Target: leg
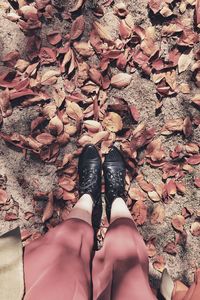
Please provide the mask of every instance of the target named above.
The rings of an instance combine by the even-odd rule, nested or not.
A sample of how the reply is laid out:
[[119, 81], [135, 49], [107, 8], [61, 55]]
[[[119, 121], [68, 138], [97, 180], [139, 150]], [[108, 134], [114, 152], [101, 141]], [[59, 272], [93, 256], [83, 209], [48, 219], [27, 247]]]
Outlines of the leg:
[[93, 244], [93, 230], [91, 224], [91, 218], [93, 203], [91, 196], [87, 195], [83, 195], [74, 207], [69, 215], [68, 219], [64, 222], [48, 232], [45, 236], [31, 243], [25, 248], [24, 257], [24, 268], [26, 293], [24, 299], [34, 299], [62, 300], [81, 299], [89, 299], [90, 295], [90, 286], [91, 280], [90, 271], [91, 255]]
[[148, 279], [148, 257], [147, 257], [145, 245], [142, 238], [138, 232], [127, 207], [122, 198], [116, 198], [112, 204], [111, 213], [111, 224], [106, 235], [103, 248], [98, 252], [97, 252], [93, 261], [93, 274], [94, 300], [97, 299], [101, 300], [106, 299], [119, 300], [123, 299], [130, 300], [134, 299], [141, 300], [151, 300], [156, 299], [151, 290]]

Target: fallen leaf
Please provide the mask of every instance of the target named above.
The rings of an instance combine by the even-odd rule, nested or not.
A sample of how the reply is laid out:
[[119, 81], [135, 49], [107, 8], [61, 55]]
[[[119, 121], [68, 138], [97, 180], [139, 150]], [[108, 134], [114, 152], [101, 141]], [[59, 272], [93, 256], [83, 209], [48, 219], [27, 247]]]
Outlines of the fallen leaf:
[[152, 191], [148, 192], [149, 199], [150, 198], [153, 202], [157, 202], [161, 200], [161, 199], [159, 195], [156, 191]]
[[114, 43], [113, 42], [113, 40], [106, 27], [105, 27], [98, 22], [96, 20], [93, 24], [93, 26], [95, 30], [98, 34], [101, 39], [104, 40], [109, 43], [110, 42]]
[[10, 95], [9, 90], [7, 87], [5, 90], [0, 92], [0, 109], [3, 117], [9, 117], [12, 113], [12, 107], [10, 101]]
[[185, 225], [185, 218], [181, 215], [176, 215], [174, 216], [173, 216], [171, 221], [172, 225], [174, 228], [175, 229], [178, 231], [183, 232], [184, 228], [183, 226]]
[[69, 177], [63, 176], [64, 177], [60, 178], [58, 182], [60, 187], [65, 190], [69, 192], [72, 192], [70, 191], [74, 190], [75, 186], [76, 186], [76, 182], [74, 181]]
[[54, 134], [52, 135], [57, 135], [61, 134], [61, 131], [62, 133], [64, 127], [62, 122], [58, 116], [54, 116], [50, 121], [48, 126], [49, 128], [50, 133]]
[[116, 88], [123, 88], [129, 85], [131, 81], [132, 77], [130, 74], [124, 73], [119, 73], [117, 74], [113, 76], [112, 75], [111, 81], [111, 85]]
[[194, 185], [198, 188], [200, 188], [200, 177], [195, 177], [194, 181]]
[[10, 212], [6, 213], [4, 220], [7, 221], [14, 221], [18, 219], [18, 217], [16, 213], [15, 213]]
[[165, 184], [165, 188], [169, 196], [170, 195], [175, 195], [176, 193], [176, 182], [175, 184], [174, 180], [171, 179], [170, 181]]
[[163, 256], [156, 256], [155, 261], [154, 259], [153, 265], [154, 269], [162, 273], [165, 267], [165, 260]]
[[200, 107], [200, 94], [196, 94], [191, 100], [193, 103]]
[[146, 245], [148, 256], [148, 257], [152, 257], [156, 255], [156, 249], [155, 244], [156, 238], [152, 237], [154, 238], [150, 238], [146, 243]]
[[74, 102], [66, 101], [66, 106], [67, 104], [66, 111], [67, 115], [71, 118], [75, 120], [82, 120], [83, 118], [83, 112], [81, 108], [78, 104]]
[[48, 199], [43, 213], [42, 220], [43, 224], [45, 222], [52, 217], [54, 210], [54, 203], [53, 194], [51, 191], [48, 196]]
[[172, 255], [176, 255], [177, 254], [177, 250], [176, 245], [174, 242], [170, 242], [168, 243], [167, 243], [163, 249], [163, 251], [167, 253]]
[[196, 165], [200, 163], [200, 155], [196, 154], [197, 155], [190, 156], [190, 157], [186, 159], [186, 162], [191, 165]]
[[190, 230], [192, 235], [197, 237], [200, 236], [200, 222], [196, 222], [198, 221], [194, 222], [191, 224], [191, 226]]
[[134, 205], [132, 209], [132, 215], [134, 220], [137, 225], [143, 225], [145, 223], [147, 216], [147, 208], [143, 201], [142, 200], [138, 200]]
[[84, 15], [82, 15], [78, 17], [73, 21], [70, 33], [71, 39], [74, 40], [78, 38], [83, 34], [85, 27], [85, 20], [83, 16]]
[[89, 57], [93, 55], [94, 53], [94, 51], [92, 47], [88, 42], [81, 41], [79, 42], [74, 42], [73, 45], [75, 49], [78, 53], [84, 57]]
[[192, 61], [193, 53], [192, 51], [188, 54], [189, 53], [185, 54], [186, 53], [181, 54], [180, 58], [179, 56], [178, 65], [178, 70], [179, 74], [187, 70]]
[[123, 127], [122, 119], [121, 119], [120, 115], [117, 115], [119, 114], [113, 112], [109, 112], [107, 116], [104, 119], [102, 123], [103, 126], [108, 130], [112, 132], [116, 132], [120, 131]]
[[84, 5], [85, 1], [86, 0], [78, 0], [72, 9], [71, 9], [68, 11], [72, 13], [77, 11], [78, 10]]
[[155, 225], [156, 224], [162, 224], [164, 220], [165, 216], [165, 211], [163, 206], [159, 204], [154, 208], [154, 209], [151, 216], [151, 224]]
[[7, 200], [8, 200], [8, 196], [5, 190], [4, 190], [0, 188], [0, 204], [6, 204]]
[[183, 132], [185, 136], [186, 138], [187, 136], [187, 138], [191, 136], [193, 131], [192, 128], [192, 123], [190, 117], [186, 117], [184, 120], [183, 125]]
[[52, 32], [48, 34], [47, 33], [47, 38], [48, 42], [52, 45], [56, 45], [61, 42], [62, 38], [61, 33], [60, 35], [59, 31], [54, 31]]
[[138, 122], [140, 118], [140, 113], [137, 109], [135, 105], [129, 105], [129, 107], [131, 114], [132, 117], [135, 122]]
[[93, 133], [95, 133], [101, 130], [101, 128], [102, 128], [100, 123], [94, 120], [87, 120], [83, 122], [83, 124], [88, 130], [89, 131]]
[[61, 75], [60, 74], [60, 72], [56, 70], [49, 70], [45, 72], [42, 76], [40, 82], [43, 85], [50, 85], [54, 84], [57, 80], [57, 76]]
[[128, 192], [129, 195], [132, 200], [139, 201], [139, 200], [144, 201], [146, 197], [145, 196], [144, 192], [142, 191], [138, 188], [134, 187], [130, 187], [129, 191]]
[[142, 189], [146, 192], [151, 192], [155, 190], [154, 185], [150, 183], [145, 180], [144, 179], [143, 175], [139, 174], [136, 178], [136, 180], [140, 187]]
[[47, 133], [42, 133], [36, 136], [36, 140], [40, 143], [44, 145], [50, 145], [55, 139], [51, 134]]

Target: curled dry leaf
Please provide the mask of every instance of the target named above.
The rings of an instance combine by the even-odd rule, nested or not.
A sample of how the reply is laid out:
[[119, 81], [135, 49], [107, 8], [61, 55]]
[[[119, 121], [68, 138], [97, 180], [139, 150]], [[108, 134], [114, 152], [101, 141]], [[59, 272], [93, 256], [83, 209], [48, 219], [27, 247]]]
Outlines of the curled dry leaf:
[[199, 154], [195, 154], [197, 155], [194, 155], [186, 159], [187, 163], [191, 165], [195, 165], [200, 164], [200, 155]]
[[135, 122], [138, 122], [140, 118], [140, 113], [136, 107], [136, 106], [132, 104], [133, 105], [129, 105], [129, 109], [131, 113], [131, 115], [132, 117]]
[[73, 45], [75, 49], [78, 53], [84, 57], [89, 57], [93, 55], [94, 53], [94, 51], [92, 47], [89, 43], [84, 41], [79, 41], [81, 42], [74, 42]]
[[171, 220], [172, 225], [174, 228], [175, 229], [178, 231], [182, 232], [184, 231], [185, 219], [182, 215], [175, 215], [174, 217], [173, 215], [172, 222]]
[[170, 179], [172, 180], [168, 180], [170, 181], [165, 185], [166, 192], [167, 190], [168, 195], [175, 195], [176, 193], [176, 182], [175, 184], [174, 180]]
[[36, 135], [36, 140], [40, 143], [44, 145], [50, 145], [55, 139], [51, 134], [47, 133], [43, 133], [39, 134], [37, 137]]
[[45, 72], [42, 76], [40, 82], [43, 85], [54, 85], [52, 84], [56, 83], [57, 79], [57, 76], [61, 75], [60, 74], [60, 72], [56, 70], [49, 70]]
[[134, 205], [132, 209], [132, 213], [133, 217], [134, 220], [137, 225], [143, 225], [145, 223], [147, 216], [147, 208], [143, 201], [142, 200], [138, 200]]
[[186, 117], [184, 120], [183, 125], [183, 132], [186, 138], [187, 136], [187, 138], [190, 137], [192, 134], [192, 123], [190, 117]]
[[69, 117], [77, 121], [83, 119], [83, 112], [81, 108], [78, 104], [74, 102], [66, 101], [67, 106], [66, 108], [66, 112]]
[[47, 35], [47, 38], [48, 42], [52, 45], [57, 45], [60, 41], [61, 43], [62, 38], [61, 34], [57, 31], [54, 31], [50, 33]]
[[39, 54], [40, 60], [42, 65], [47, 65], [55, 62], [56, 60], [56, 54], [55, 50], [52, 49], [47, 47], [42, 47]]
[[15, 213], [10, 212], [6, 213], [4, 220], [7, 221], [14, 221], [18, 219], [18, 217], [16, 213]]
[[111, 85], [114, 87], [119, 88], [123, 88], [129, 85], [131, 81], [132, 77], [130, 74], [124, 73], [119, 73], [117, 74], [113, 76], [112, 75], [111, 81]]
[[101, 128], [102, 128], [100, 123], [94, 120], [87, 120], [83, 122], [84, 125], [88, 130], [89, 131], [93, 133], [95, 133], [101, 130]]
[[7, 202], [8, 198], [6, 191], [0, 188], [0, 204], [5, 204]]
[[50, 133], [54, 134], [52, 135], [57, 135], [61, 134], [61, 131], [62, 133], [64, 127], [62, 122], [58, 116], [54, 116], [50, 121], [48, 126], [49, 128]]
[[117, 3], [116, 4], [114, 7], [114, 13], [120, 17], [126, 17], [128, 13], [128, 11], [126, 7], [125, 3], [121, 2]]
[[181, 54], [180, 58], [179, 56], [178, 64], [178, 68], [179, 74], [187, 70], [192, 61], [193, 54], [192, 50], [189, 54], [184, 54], [186, 53]]
[[159, 204], [158, 204], [154, 209], [151, 216], [151, 224], [162, 224], [164, 220], [165, 216], [165, 211], [163, 206]]
[[181, 118], [176, 118], [178, 119], [168, 120], [165, 124], [165, 128], [170, 131], [174, 132], [175, 131], [182, 131], [183, 127], [183, 119]]
[[191, 224], [191, 226], [190, 230], [192, 235], [197, 237], [200, 236], [200, 222], [196, 222], [198, 221], [194, 222]]
[[146, 243], [147, 250], [148, 256], [148, 257], [152, 257], [156, 255], [156, 249], [155, 244], [156, 238], [152, 237], [154, 238], [150, 238]]
[[121, 116], [116, 113], [112, 112], [109, 112], [107, 116], [104, 119], [102, 123], [104, 127], [108, 130], [112, 132], [116, 132], [120, 131], [123, 127], [123, 125], [122, 121]]
[[104, 40], [109, 43], [109, 42], [113, 42], [113, 40], [106, 27], [105, 27], [98, 22], [96, 20], [93, 24], [93, 26], [95, 30], [98, 34], [101, 39]]
[[159, 195], [156, 191], [149, 191], [148, 194], [149, 198], [154, 202], [157, 202], [161, 200], [160, 196]]
[[85, 2], [85, 0], [77, 0], [77, 1], [73, 8], [70, 10], [68, 11], [72, 13], [75, 12], [81, 8]]
[[167, 243], [167, 244], [163, 249], [163, 251], [167, 253], [172, 255], [176, 255], [177, 253], [177, 248], [175, 247], [177, 247], [175, 243], [174, 242], [171, 242]]
[[200, 94], [196, 94], [191, 100], [193, 103], [200, 107]]
[[0, 109], [3, 117], [9, 117], [12, 113], [12, 107], [10, 101], [10, 95], [9, 90], [7, 87], [5, 90], [0, 92]]
[[59, 179], [59, 186], [63, 189], [69, 192], [70, 192], [75, 188], [76, 182], [71, 179], [70, 177], [64, 176], [63, 177]]
[[155, 190], [154, 185], [144, 180], [144, 178], [142, 174], [139, 174], [136, 178], [136, 180], [140, 187], [142, 189], [146, 192], [151, 192]]
[[142, 191], [138, 188], [134, 187], [130, 187], [129, 191], [128, 192], [129, 195], [132, 200], [139, 201], [139, 200], [144, 201], [146, 197], [145, 196], [144, 192]]
[[48, 199], [43, 213], [42, 220], [43, 223], [48, 220], [48, 219], [52, 217], [54, 210], [54, 201], [53, 194], [51, 191], [48, 196]]
[[92, 140], [91, 138], [91, 143], [93, 144], [97, 144], [103, 142], [101, 141], [107, 140], [108, 136], [109, 136], [109, 132], [107, 131], [101, 131], [99, 132], [94, 134]]
[[200, 177], [195, 177], [194, 181], [194, 185], [198, 188], [200, 188]]
[[155, 261], [154, 259], [153, 265], [154, 269], [160, 272], [164, 272], [163, 271], [165, 267], [165, 260], [163, 256], [156, 256]]
[[84, 31], [85, 27], [85, 20], [83, 16], [84, 15], [82, 15], [78, 17], [73, 21], [70, 33], [71, 39], [74, 40], [80, 37]]
[[194, 14], [195, 18], [195, 24], [199, 29], [200, 27], [200, 0], [196, 0], [195, 11], [195, 16]]

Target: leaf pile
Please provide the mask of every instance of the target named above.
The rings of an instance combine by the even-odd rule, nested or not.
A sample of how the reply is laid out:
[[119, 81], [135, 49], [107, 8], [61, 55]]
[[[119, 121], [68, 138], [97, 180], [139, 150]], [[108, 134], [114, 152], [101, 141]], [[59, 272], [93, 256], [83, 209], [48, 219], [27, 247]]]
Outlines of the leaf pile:
[[[87, 41], [84, 36], [86, 30], [85, 1], [79, 0], [70, 11], [56, 1], [44, 0], [36, 0], [29, 3], [24, 0], [15, 3], [14, 10], [9, 8], [4, 17], [17, 24], [27, 37], [26, 59], [22, 58], [18, 51], [12, 51], [3, 57], [3, 66], [0, 70], [0, 122], [9, 117], [17, 106], [22, 108], [35, 105], [39, 110], [39, 114], [31, 123], [29, 136], [15, 132], [9, 135], [2, 130], [0, 135], [3, 140], [22, 150], [25, 156], [28, 151], [44, 162], [56, 164], [57, 172], [57, 188], [47, 194], [38, 192], [34, 196], [34, 204], [36, 208], [38, 200], [46, 200], [46, 206], [41, 216], [42, 222], [46, 223], [48, 228], [57, 224], [55, 215], [59, 216], [59, 221], [65, 220], [69, 212], [78, 199], [76, 184], [77, 178], [77, 159], [84, 145], [90, 143], [98, 146], [103, 156], [108, 152], [110, 147], [116, 143], [121, 149], [126, 159], [128, 172], [126, 178], [127, 203], [137, 225], [143, 225], [149, 220], [152, 225], [162, 224], [165, 220], [165, 205], [174, 201], [175, 196], [187, 193], [185, 178], [188, 174], [192, 176], [194, 187], [200, 188], [199, 174], [195, 175], [195, 166], [200, 164], [199, 144], [192, 142], [193, 131], [200, 125], [199, 109], [200, 105], [200, 93], [192, 96], [189, 83], [178, 83], [178, 79], [184, 71], [190, 70], [191, 79], [196, 87], [200, 87], [200, 51], [198, 47], [200, 19], [200, 1], [157, 1], [149, 0], [148, 9], [153, 18], [163, 19], [159, 40], [155, 26], [144, 27], [134, 23], [134, 19], [124, 3], [113, 4], [113, 11], [118, 19], [118, 37], [115, 39], [101, 19], [106, 9], [113, 1], [108, 1], [93, 8], [94, 21], [91, 26]], [[125, 95], [124, 99], [116, 97], [114, 103], [109, 102], [109, 93], [113, 88], [118, 89], [131, 88], [132, 74], [137, 69], [144, 76], [155, 84], [154, 92], [158, 99], [155, 112], [160, 113], [165, 97], [172, 96], [182, 93], [188, 95], [188, 103], [196, 109], [197, 114], [193, 117], [189, 114], [184, 118], [169, 118], [161, 130], [148, 126], [141, 118], [141, 113], [136, 106], [128, 102]], [[194, 237], [200, 236], [199, 211], [191, 211], [187, 206], [183, 210], [174, 215], [170, 223], [176, 233], [175, 240], [167, 242], [163, 249], [167, 254], [177, 255], [178, 245], [183, 245], [187, 237], [186, 227], [187, 219], [194, 218], [189, 230]], [[40, 35], [44, 23], [53, 21], [57, 16], [68, 24], [70, 29], [64, 33], [54, 29], [45, 36], [48, 44], [44, 43]], [[165, 263], [165, 259], [156, 252], [156, 239], [152, 236], [147, 242], [147, 247], [150, 257], [154, 257], [153, 267], [162, 273]], [[158, 169], [162, 177], [159, 184], [150, 183], [138, 167], [145, 165]], [[180, 133], [185, 142], [177, 144], [173, 150], [164, 149], [163, 140]], [[8, 196], [4, 188], [0, 190], [0, 201], [1, 209], [7, 211]], [[189, 8], [193, 10], [194, 26], [179, 16], [186, 13]], [[67, 153], [61, 158], [62, 151], [71, 141], [78, 147], [73, 153]], [[17, 220], [18, 216], [15, 208], [14, 212], [10, 211], [5, 213], [5, 221]], [[163, 50], [163, 41], [173, 41], [173, 45]], [[23, 232], [23, 240], [30, 239], [31, 233]], [[33, 218], [32, 212], [26, 212], [25, 219]], [[153, 204], [153, 210], [149, 216], [148, 203]], [[106, 234], [104, 226], [100, 235]]]

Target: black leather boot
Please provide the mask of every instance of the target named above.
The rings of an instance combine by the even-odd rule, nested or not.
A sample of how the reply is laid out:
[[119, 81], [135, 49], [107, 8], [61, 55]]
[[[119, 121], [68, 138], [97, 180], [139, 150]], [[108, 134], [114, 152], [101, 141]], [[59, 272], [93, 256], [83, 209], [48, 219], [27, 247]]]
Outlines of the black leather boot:
[[107, 206], [107, 214], [109, 217], [109, 212], [113, 201], [118, 197], [124, 197], [125, 189], [125, 181], [126, 169], [124, 159], [121, 153], [114, 145], [106, 156], [105, 159], [103, 166], [104, 175], [105, 183], [105, 195]]
[[79, 180], [79, 191], [80, 197], [84, 194], [90, 194], [93, 200], [94, 204], [94, 206], [98, 204], [99, 204], [101, 197], [101, 172], [102, 168], [101, 163], [101, 159], [97, 150], [95, 146], [93, 145], [86, 145], [83, 149], [81, 154], [80, 154], [78, 166]]

